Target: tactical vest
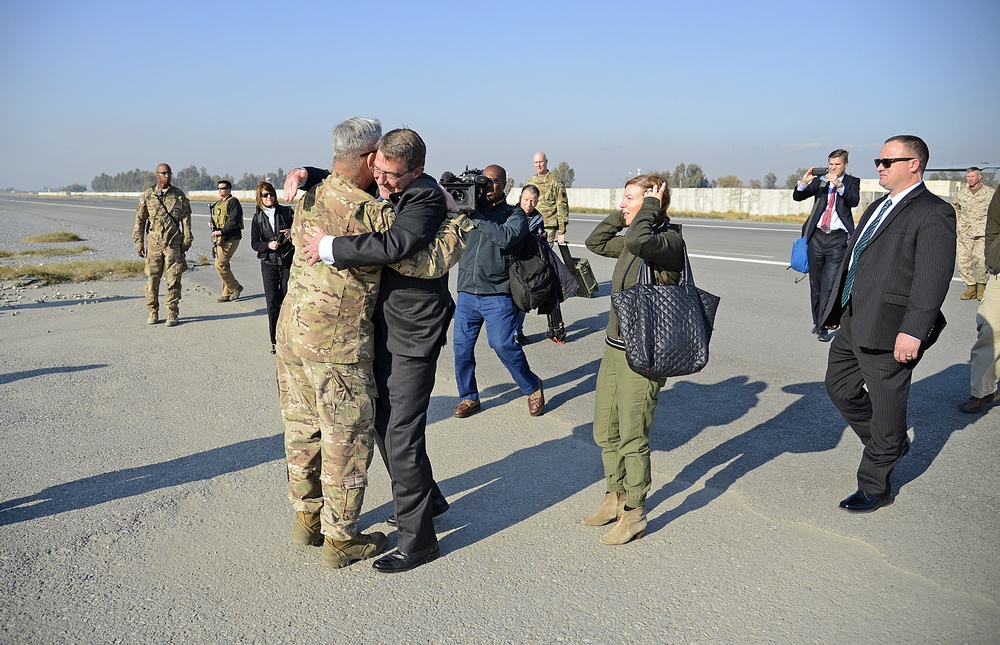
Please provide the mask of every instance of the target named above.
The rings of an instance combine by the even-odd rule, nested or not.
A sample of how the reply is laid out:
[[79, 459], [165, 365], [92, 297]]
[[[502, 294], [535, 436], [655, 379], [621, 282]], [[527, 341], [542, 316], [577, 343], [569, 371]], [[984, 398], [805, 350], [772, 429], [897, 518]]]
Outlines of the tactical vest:
[[[231, 198], [227, 198], [218, 202], [214, 206], [212, 212], [212, 218], [213, 224], [216, 230], [221, 230], [228, 224], [230, 217], [228, 211], [228, 206]], [[239, 223], [240, 229], [244, 229], [242, 219]]]

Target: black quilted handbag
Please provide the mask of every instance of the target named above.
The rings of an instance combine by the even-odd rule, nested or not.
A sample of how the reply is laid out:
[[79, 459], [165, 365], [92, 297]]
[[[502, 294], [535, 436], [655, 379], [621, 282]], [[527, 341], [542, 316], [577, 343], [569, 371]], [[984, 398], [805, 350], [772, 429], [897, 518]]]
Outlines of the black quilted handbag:
[[707, 365], [709, 358], [709, 345], [720, 298], [696, 288], [685, 244], [685, 268], [678, 285], [655, 285], [648, 261], [643, 260], [639, 273], [639, 283], [611, 295], [611, 299], [618, 321], [620, 336], [625, 345], [625, 351], [629, 367], [638, 374], [653, 378], [688, 375], [699, 371]]

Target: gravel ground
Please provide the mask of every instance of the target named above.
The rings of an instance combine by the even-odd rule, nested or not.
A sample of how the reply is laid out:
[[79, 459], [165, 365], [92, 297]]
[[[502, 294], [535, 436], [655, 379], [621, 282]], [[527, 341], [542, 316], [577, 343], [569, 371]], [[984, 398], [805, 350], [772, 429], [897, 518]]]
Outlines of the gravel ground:
[[[450, 416], [456, 400], [450, 350], [443, 352], [429, 412], [428, 443], [436, 477], [453, 507], [436, 521], [442, 559], [407, 574], [385, 577], [363, 562], [335, 572], [322, 567], [318, 549], [292, 545], [279, 412], [260, 290], [234, 303], [217, 303], [209, 285], [213, 270], [185, 274], [180, 326], [146, 325], [142, 279], [52, 287], [6, 284], [0, 294], [0, 643], [209, 643], [388, 642], [439, 643], [804, 642], [995, 643], [1000, 630], [997, 460], [1000, 456], [995, 417], [957, 418], [952, 399], [968, 384], [943, 349], [928, 357], [912, 399], [918, 435], [901, 475], [904, 485], [897, 503], [870, 516], [849, 515], [835, 507], [850, 485], [860, 450], [821, 390], [816, 344], [782, 334], [778, 304], [750, 304], [777, 333], [749, 336], [733, 316], [752, 289], [751, 276], [735, 275], [722, 289], [724, 308], [709, 370], [665, 387], [652, 433], [653, 489], [647, 504], [651, 525], [645, 538], [620, 549], [598, 544], [602, 530], [578, 522], [600, 503], [604, 490], [599, 454], [590, 435], [594, 384], [607, 314], [607, 298], [567, 301], [568, 345], [540, 342], [545, 318], [528, 316], [529, 359], [546, 384], [547, 414], [533, 419], [484, 339], [477, 353], [484, 411], [465, 421]], [[376, 457], [360, 526], [396, 537], [383, 520], [392, 510], [387, 475]], [[134, 257], [129, 237], [73, 227], [101, 257]], [[51, 221], [3, 218], [0, 249], [35, 233], [52, 232]]]

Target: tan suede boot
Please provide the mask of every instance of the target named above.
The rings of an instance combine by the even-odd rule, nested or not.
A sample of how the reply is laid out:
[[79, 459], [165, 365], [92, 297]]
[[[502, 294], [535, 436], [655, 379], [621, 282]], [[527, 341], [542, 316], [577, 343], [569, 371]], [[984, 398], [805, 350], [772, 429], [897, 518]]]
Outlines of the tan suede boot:
[[295, 543], [304, 546], [318, 546], [323, 544], [324, 538], [321, 532], [321, 521], [319, 512], [297, 512], [297, 516], [296, 523], [293, 529], [292, 538]]
[[340, 568], [348, 565], [356, 561], [373, 557], [385, 551], [388, 544], [387, 536], [380, 532], [374, 532], [367, 534], [358, 533], [350, 540], [345, 541], [335, 540], [326, 535], [321, 556], [323, 563], [329, 568]]
[[647, 519], [645, 513], [644, 507], [638, 507], [634, 509], [624, 511], [611, 531], [600, 538], [601, 543], [607, 545], [621, 545], [642, 537], [647, 527]]
[[582, 523], [589, 526], [603, 526], [618, 519], [622, 513], [625, 505], [625, 496], [623, 492], [607, 492], [603, 502], [597, 512], [583, 519]]
[[969, 300], [977, 297], [977, 293], [978, 289], [976, 283], [971, 285], [967, 285], [966, 291], [960, 296], [961, 300]]
[[982, 302], [987, 284], [982, 284], [977, 284], [977, 290], [976, 299]]

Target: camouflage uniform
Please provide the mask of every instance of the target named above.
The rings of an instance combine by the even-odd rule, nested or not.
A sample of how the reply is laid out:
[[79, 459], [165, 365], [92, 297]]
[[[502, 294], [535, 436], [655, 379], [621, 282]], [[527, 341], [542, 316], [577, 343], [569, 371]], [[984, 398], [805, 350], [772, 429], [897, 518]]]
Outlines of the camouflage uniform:
[[[284, 422], [290, 500], [295, 511], [320, 513], [323, 534], [340, 541], [355, 537], [374, 443], [374, 401], [376, 394], [372, 362], [374, 349], [372, 319], [380, 283], [381, 267], [356, 267], [339, 270], [320, 262], [310, 268], [302, 251], [305, 236], [316, 225], [335, 236], [386, 231], [396, 218], [390, 202], [378, 202], [349, 178], [335, 172], [301, 199], [293, 220], [292, 239], [296, 249], [277, 328], [278, 388]], [[458, 260], [465, 248], [464, 235], [473, 225], [464, 215], [445, 221], [431, 247], [392, 267], [404, 275], [426, 278], [442, 276]]]
[[154, 314], [158, 313], [158, 295], [161, 278], [165, 270], [167, 278], [167, 287], [165, 301], [168, 312], [174, 316], [178, 315], [178, 304], [181, 298], [181, 274], [187, 269], [182, 245], [190, 246], [193, 240], [191, 228], [191, 209], [189, 200], [179, 188], [172, 185], [162, 191], [155, 187], [149, 189], [141, 196], [137, 209], [133, 238], [136, 248], [145, 247], [146, 292], [147, 308]]
[[985, 252], [984, 239], [986, 227], [987, 209], [995, 189], [982, 184], [977, 191], [970, 190], [966, 184], [959, 188], [953, 203], [957, 218], [957, 260], [960, 277], [967, 286], [986, 284], [988, 276], [985, 265]]
[[539, 189], [540, 195], [535, 209], [542, 214], [549, 244], [555, 243], [557, 234], [565, 234], [568, 225], [569, 211], [567, 193], [561, 182], [550, 170], [544, 175], [535, 174], [527, 181], [525, 185], [534, 185]]

